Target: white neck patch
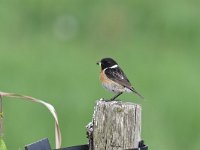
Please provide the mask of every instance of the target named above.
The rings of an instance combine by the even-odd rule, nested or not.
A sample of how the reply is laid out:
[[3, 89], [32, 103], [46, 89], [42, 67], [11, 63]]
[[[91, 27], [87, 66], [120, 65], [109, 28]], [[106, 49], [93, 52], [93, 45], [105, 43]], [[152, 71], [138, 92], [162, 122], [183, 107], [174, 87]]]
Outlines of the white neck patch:
[[108, 68], [117, 68], [118, 67], [117, 63], [116, 65], [114, 65], [111, 67]]

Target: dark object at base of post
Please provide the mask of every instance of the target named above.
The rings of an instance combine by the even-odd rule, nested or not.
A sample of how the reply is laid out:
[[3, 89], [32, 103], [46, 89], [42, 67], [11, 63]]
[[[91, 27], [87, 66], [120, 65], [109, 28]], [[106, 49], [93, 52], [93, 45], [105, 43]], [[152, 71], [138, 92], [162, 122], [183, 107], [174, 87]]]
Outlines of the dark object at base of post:
[[144, 144], [144, 141], [143, 140], [139, 142], [139, 147], [134, 149], [125, 149], [128, 150], [148, 150], [148, 146]]
[[51, 148], [49, 142], [47, 138], [41, 140], [26, 146], [25, 145], [25, 150], [51, 150]]
[[86, 145], [82, 145], [76, 146], [65, 148], [57, 149], [60, 150], [89, 150], [89, 145], [87, 143]]
[[[89, 145], [79, 145], [81, 146], [76, 146], [65, 148], [57, 149], [60, 150], [89, 150]], [[148, 146], [145, 145], [143, 141], [141, 141], [140, 144], [139, 148], [131, 149], [126, 149], [129, 150], [148, 150]]]
[[[48, 139], [46, 138], [47, 139], [43, 139], [39, 141], [29, 145], [25, 147], [25, 150], [51, 150], [51, 149]], [[65, 148], [57, 149], [58, 150], [89, 150], [89, 146], [87, 143], [86, 145], [82, 145], [69, 147]], [[143, 143], [145, 142], [141, 141], [139, 144], [139, 148], [133, 149], [126, 149], [129, 150], [148, 150], [148, 146]]]
[[[30, 144], [26, 146], [25, 145], [25, 150], [51, 150], [51, 149], [48, 139], [46, 138], [47, 139], [43, 139], [32, 144]], [[65, 148], [57, 149], [58, 150], [89, 150], [89, 145], [87, 144], [83, 145], [75, 146]], [[140, 141], [139, 144], [139, 148], [131, 149], [126, 149], [129, 150], [148, 150], [148, 146], [144, 144], [144, 141]]]

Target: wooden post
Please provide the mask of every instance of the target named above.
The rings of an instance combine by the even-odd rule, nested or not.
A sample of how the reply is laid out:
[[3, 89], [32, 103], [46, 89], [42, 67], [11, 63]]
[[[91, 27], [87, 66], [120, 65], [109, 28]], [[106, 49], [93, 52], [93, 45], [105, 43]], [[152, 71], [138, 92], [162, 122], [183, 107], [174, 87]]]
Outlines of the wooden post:
[[141, 139], [141, 107], [140, 105], [127, 102], [115, 101], [105, 101], [99, 100], [96, 104], [94, 111], [92, 122], [87, 125], [87, 130], [89, 141], [90, 150], [122, 150], [129, 149], [138, 148], [138, 145]]

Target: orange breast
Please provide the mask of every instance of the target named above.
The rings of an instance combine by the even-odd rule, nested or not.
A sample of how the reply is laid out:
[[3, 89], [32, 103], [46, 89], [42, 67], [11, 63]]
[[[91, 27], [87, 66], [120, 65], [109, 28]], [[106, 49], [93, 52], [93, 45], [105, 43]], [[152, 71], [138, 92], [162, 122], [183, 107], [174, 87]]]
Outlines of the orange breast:
[[106, 83], [113, 82], [109, 80], [106, 76], [104, 72], [104, 70], [102, 70], [100, 74], [100, 78], [101, 82]]
[[103, 69], [100, 73], [100, 80], [103, 82], [105, 80], [105, 76], [103, 72]]
[[104, 71], [105, 70], [101, 71], [100, 75], [100, 79], [102, 83], [103, 86], [108, 90], [116, 93], [120, 92], [124, 92], [125, 90], [125, 88], [121, 85], [111, 80], [105, 75]]

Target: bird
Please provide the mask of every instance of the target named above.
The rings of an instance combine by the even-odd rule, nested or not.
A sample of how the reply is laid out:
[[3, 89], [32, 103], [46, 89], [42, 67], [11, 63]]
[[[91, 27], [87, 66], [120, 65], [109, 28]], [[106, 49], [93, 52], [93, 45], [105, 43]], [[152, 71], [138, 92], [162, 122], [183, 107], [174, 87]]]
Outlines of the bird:
[[113, 101], [119, 96], [123, 93], [126, 92], [130, 93], [134, 93], [139, 96], [139, 97], [143, 99], [144, 97], [138, 92], [134, 89], [129, 80], [123, 71], [119, 66], [117, 62], [114, 59], [110, 58], [102, 58], [101, 60], [97, 62], [97, 66], [98, 64], [101, 68], [100, 75], [100, 80], [103, 86], [104, 87], [109, 91], [114, 92], [116, 95], [109, 100], [112, 101]]

